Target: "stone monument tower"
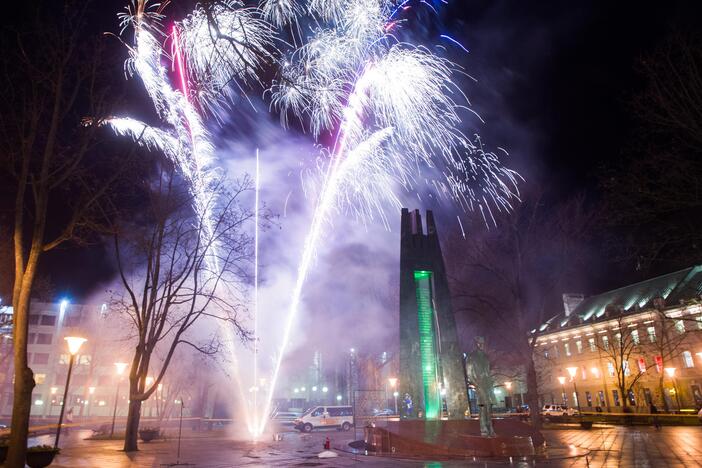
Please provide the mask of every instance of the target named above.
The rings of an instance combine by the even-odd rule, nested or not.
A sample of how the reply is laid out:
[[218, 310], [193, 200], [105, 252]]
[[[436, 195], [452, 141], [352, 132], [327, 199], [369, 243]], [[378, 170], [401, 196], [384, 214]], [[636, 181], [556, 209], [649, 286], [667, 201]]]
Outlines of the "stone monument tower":
[[427, 231], [424, 235], [420, 212], [402, 209], [401, 220], [400, 283], [400, 366], [399, 385], [400, 397], [404, 400], [407, 394], [412, 402], [412, 411], [401, 411], [403, 415], [413, 418], [440, 419], [444, 401], [450, 417], [462, 419], [468, 406], [467, 392], [461, 355], [458, 345], [455, 321], [452, 309], [445, 268], [432, 211], [426, 211]]

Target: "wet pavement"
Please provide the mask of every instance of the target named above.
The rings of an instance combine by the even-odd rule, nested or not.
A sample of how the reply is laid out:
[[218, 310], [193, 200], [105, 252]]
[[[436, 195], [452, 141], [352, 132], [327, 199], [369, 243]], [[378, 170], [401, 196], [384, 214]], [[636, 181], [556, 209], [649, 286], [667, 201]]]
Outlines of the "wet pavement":
[[[184, 431], [181, 443], [181, 454], [178, 458], [177, 430], [170, 431], [167, 439], [140, 445], [141, 450], [133, 454], [126, 454], [120, 450], [122, 445], [120, 441], [96, 441], [84, 440], [92, 431], [74, 430], [62, 437], [62, 452], [51, 466], [58, 468], [78, 467], [125, 468], [174, 466], [178, 462], [183, 466], [214, 468], [271, 466], [302, 467], [341, 467], [361, 465], [378, 467], [397, 466], [455, 467], [473, 465], [490, 466], [509, 465], [510, 460], [483, 460], [429, 461], [394, 459], [347, 452], [347, 442], [354, 438], [354, 432], [318, 431], [308, 434], [285, 432], [281, 441], [274, 441], [272, 436], [257, 442], [232, 440], [225, 430], [205, 432]], [[534, 461], [511, 460], [513, 466], [594, 467], [635, 467], [702, 466], [702, 427], [665, 427], [659, 432], [651, 428], [602, 426], [588, 431], [573, 429], [548, 429], [543, 431], [548, 445], [547, 454], [550, 458], [541, 457]], [[327, 436], [340, 457], [329, 459], [321, 459], [317, 457]], [[52, 443], [52, 436], [46, 436], [46, 441], [39, 437], [32, 443]]]

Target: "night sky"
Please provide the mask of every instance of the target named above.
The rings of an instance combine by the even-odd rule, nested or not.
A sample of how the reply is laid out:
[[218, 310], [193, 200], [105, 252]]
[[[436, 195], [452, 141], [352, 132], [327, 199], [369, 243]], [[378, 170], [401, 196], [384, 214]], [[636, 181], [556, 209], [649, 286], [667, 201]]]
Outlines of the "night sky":
[[[466, 91], [474, 107], [487, 122], [479, 130], [486, 141], [507, 148], [511, 154], [507, 164], [519, 170], [529, 184], [545, 186], [557, 200], [584, 191], [595, 206], [599, 200], [598, 179], [602, 167], [623, 154], [635, 136], [628, 106], [629, 97], [642, 85], [635, 71], [636, 61], [673, 30], [694, 30], [701, 13], [699, 2], [579, 2], [545, 1], [535, 2], [453, 0], [445, 7], [436, 1], [441, 18], [434, 17], [425, 29], [414, 23], [408, 30], [425, 41], [445, 46], [451, 58], [460, 63], [478, 82], [468, 83]], [[44, 257], [41, 267], [51, 278], [57, 292], [79, 297], [101, 290], [113, 274], [105, 248], [94, 246], [86, 250], [67, 247]], [[597, 246], [593, 246], [592, 274], [583, 278], [582, 290], [591, 292], [621, 284], [621, 270], [597, 256]], [[118, 32], [115, 14], [125, 5], [123, 1], [103, 0], [94, 5], [91, 13], [93, 32], [106, 31]], [[123, 80], [122, 65], [125, 56], [119, 56], [119, 48], [112, 48], [116, 80]], [[452, 35], [470, 51], [466, 55], [438, 37], [440, 33]], [[175, 18], [190, 7], [190, 2], [174, 1], [167, 11]], [[124, 108], [137, 109], [144, 103], [124, 102]], [[134, 96], [140, 96], [138, 83], [129, 85]], [[7, 15], [2, 22], [12, 24], [12, 15]], [[434, 15], [426, 13], [416, 13], [419, 19]], [[238, 125], [230, 123], [228, 127], [234, 134]]]

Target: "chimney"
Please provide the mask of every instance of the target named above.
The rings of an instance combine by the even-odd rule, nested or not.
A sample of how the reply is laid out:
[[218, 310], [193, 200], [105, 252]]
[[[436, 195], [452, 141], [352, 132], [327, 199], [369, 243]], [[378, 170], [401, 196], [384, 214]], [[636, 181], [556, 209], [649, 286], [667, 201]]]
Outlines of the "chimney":
[[562, 294], [565, 316], [569, 317], [571, 314], [584, 299], [585, 298], [584, 294], [568, 293]]

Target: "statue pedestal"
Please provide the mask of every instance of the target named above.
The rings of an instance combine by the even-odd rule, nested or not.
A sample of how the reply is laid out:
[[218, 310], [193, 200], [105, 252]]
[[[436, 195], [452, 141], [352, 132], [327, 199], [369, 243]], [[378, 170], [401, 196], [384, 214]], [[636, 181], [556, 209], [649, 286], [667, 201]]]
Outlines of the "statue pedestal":
[[493, 419], [493, 425], [497, 435], [493, 437], [481, 437], [480, 432], [480, 425], [478, 420], [441, 420], [435, 421], [415, 420], [388, 421], [380, 427], [365, 427], [364, 436], [367, 447], [379, 454], [391, 454], [397, 456], [420, 457], [447, 457], [452, 458], [534, 456], [536, 447], [541, 447], [545, 443], [543, 436], [526, 423], [510, 419]]

